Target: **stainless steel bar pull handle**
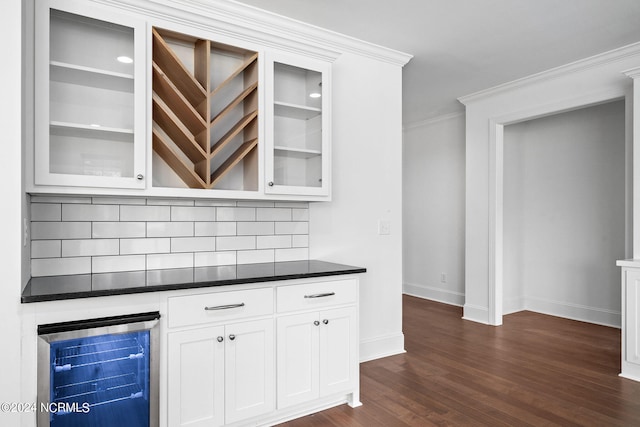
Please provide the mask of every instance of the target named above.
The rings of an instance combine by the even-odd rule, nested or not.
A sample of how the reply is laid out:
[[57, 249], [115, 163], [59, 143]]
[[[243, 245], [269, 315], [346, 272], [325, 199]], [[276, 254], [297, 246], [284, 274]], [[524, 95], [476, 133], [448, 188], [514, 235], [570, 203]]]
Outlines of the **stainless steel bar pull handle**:
[[328, 293], [321, 293], [317, 294], [305, 295], [304, 298], [319, 298], [333, 296], [335, 295], [335, 292], [330, 292]]
[[245, 306], [245, 304], [243, 303], [240, 303], [236, 304], [232, 304], [216, 306], [208, 306], [204, 308], [207, 311], [224, 310], [228, 309], [237, 308]]

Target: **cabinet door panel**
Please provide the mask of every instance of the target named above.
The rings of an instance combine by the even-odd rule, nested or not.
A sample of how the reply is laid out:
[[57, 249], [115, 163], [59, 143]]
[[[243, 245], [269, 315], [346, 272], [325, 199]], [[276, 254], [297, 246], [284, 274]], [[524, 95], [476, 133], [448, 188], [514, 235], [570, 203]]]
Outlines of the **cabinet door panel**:
[[268, 319], [257, 321], [240, 323], [226, 326], [225, 364], [226, 368], [225, 386], [226, 391], [225, 414], [226, 422], [230, 423], [270, 412], [275, 408], [273, 330], [273, 320]]
[[298, 315], [286, 316], [277, 319], [277, 383], [278, 409], [304, 402], [318, 397], [319, 393], [318, 372], [319, 365], [318, 360], [319, 354], [318, 343], [319, 326], [314, 323], [318, 321], [318, 313], [307, 313]]
[[626, 352], [625, 356], [627, 362], [640, 364], [640, 331], [638, 313], [640, 309], [640, 273], [635, 271], [626, 271], [625, 301], [625, 317], [623, 328], [626, 340]]
[[224, 424], [224, 342], [218, 342], [218, 337], [224, 336], [224, 327], [212, 327], [187, 331], [168, 333], [168, 425], [173, 426], [188, 426], [192, 427], [207, 426], [219, 426]]
[[357, 329], [355, 308], [346, 308], [326, 311], [320, 313], [320, 395], [323, 396], [351, 389], [356, 385], [357, 367], [357, 341], [356, 337]]
[[144, 21], [106, 9], [93, 8], [91, 3], [63, 0], [43, 0], [36, 3], [35, 48], [35, 146], [33, 152], [34, 172], [33, 177], [35, 185], [51, 185], [97, 187], [144, 188], [145, 124], [145, 60], [146, 34]]
[[330, 192], [329, 176], [330, 172], [330, 64], [308, 58], [281, 55], [271, 52], [267, 61], [266, 72], [266, 117], [265, 126], [266, 132], [265, 171], [266, 183], [265, 192], [275, 194], [288, 194], [318, 196], [328, 196]]

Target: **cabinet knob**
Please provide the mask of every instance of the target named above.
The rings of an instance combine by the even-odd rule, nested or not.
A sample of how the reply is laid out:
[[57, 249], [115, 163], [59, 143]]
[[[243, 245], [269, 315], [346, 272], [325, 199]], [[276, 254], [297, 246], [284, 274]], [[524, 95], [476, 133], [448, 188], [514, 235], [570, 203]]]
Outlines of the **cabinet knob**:
[[229, 337], [229, 338], [231, 341], [235, 340], [236, 336], [234, 334], [230, 334]]
[[272, 187], [273, 185], [274, 187], [274, 182], [273, 181], [269, 181], [268, 184], [268, 186]]
[[312, 323], [316, 326], [319, 326], [320, 322], [316, 320], [317, 321], [315, 321]]
[[139, 174], [135, 177], [139, 180], [143, 180], [144, 177], [143, 174]]
[[323, 324], [327, 325], [329, 322], [329, 320], [328, 319], [324, 319], [323, 322]]
[[222, 336], [218, 336], [217, 339], [218, 342], [223, 342], [224, 338]]

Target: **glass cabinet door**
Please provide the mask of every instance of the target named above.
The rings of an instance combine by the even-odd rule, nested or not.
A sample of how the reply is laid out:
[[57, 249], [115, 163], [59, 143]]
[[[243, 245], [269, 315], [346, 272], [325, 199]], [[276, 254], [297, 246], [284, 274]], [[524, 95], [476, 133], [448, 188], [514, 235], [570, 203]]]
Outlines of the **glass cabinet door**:
[[291, 194], [329, 196], [330, 88], [330, 64], [305, 58], [288, 58], [273, 55], [267, 66], [267, 76], [268, 86], [266, 127], [267, 131], [266, 152], [266, 183], [265, 192], [276, 194]]
[[68, 185], [75, 186], [144, 188], [144, 132], [145, 112], [144, 90], [145, 72], [144, 59], [145, 37], [144, 24], [127, 17], [113, 14], [108, 10], [97, 10], [77, 2], [53, 0], [37, 4], [36, 27], [36, 69], [35, 185]]

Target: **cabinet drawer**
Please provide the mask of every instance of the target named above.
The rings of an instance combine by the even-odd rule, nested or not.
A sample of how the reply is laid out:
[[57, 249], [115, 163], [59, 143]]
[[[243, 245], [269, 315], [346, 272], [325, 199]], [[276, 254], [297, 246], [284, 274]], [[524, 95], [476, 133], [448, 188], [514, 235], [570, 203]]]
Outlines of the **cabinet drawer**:
[[341, 280], [313, 283], [301, 285], [282, 286], [277, 288], [277, 312], [283, 312], [319, 308], [337, 305], [355, 303], [357, 298], [356, 287], [356, 279]]
[[176, 327], [232, 320], [255, 316], [268, 315], [273, 313], [273, 288], [268, 288], [214, 293], [174, 297], [168, 298], [168, 327]]

